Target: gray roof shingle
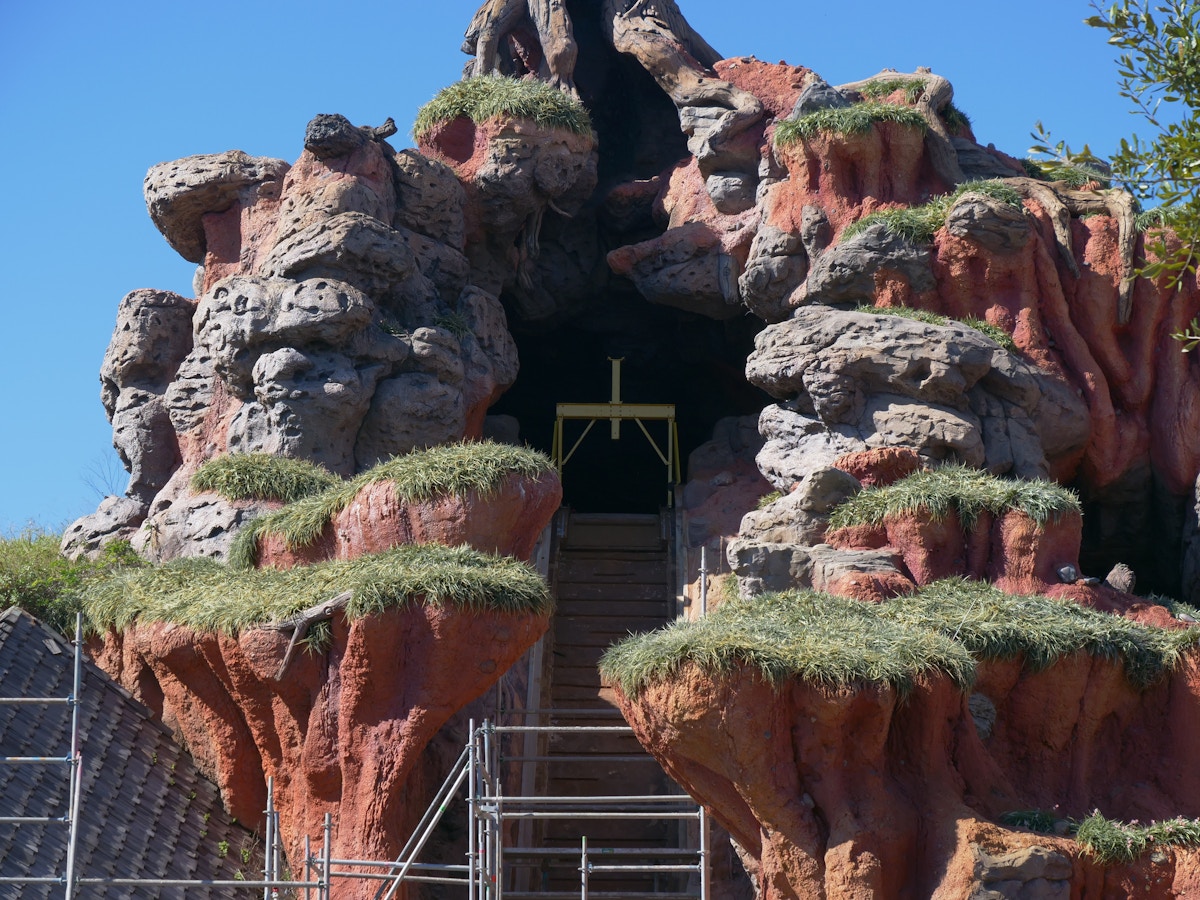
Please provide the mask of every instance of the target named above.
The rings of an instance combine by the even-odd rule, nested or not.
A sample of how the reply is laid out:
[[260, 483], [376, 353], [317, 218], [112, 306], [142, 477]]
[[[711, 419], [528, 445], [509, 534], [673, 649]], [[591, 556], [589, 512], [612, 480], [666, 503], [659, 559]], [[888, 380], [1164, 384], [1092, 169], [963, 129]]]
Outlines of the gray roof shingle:
[[[233, 822], [224, 809], [216, 786], [201, 775], [189, 754], [176, 744], [170, 731], [101, 670], [85, 659], [80, 704], [80, 740], [84, 769], [76, 863], [80, 877], [232, 879], [240, 870], [248, 881], [261, 878], [261, 849], [255, 834]], [[0, 614], [0, 697], [67, 697], [72, 691], [73, 651], [68, 641], [15, 606]], [[70, 711], [66, 705], [0, 705], [0, 756], [67, 756], [70, 751]], [[65, 871], [69, 830], [63, 823], [0, 825], [0, 877], [61, 876]], [[65, 765], [0, 765], [0, 816], [63, 816], [67, 812], [69, 767]], [[153, 898], [178, 892], [149, 885], [138, 888], [86, 886], [77, 892], [81, 900]], [[37, 900], [62, 897], [63, 885], [0, 885], [0, 900]], [[205, 897], [253, 897], [253, 890], [206, 890]], [[250, 852], [250, 863], [242, 862], [242, 848]]]

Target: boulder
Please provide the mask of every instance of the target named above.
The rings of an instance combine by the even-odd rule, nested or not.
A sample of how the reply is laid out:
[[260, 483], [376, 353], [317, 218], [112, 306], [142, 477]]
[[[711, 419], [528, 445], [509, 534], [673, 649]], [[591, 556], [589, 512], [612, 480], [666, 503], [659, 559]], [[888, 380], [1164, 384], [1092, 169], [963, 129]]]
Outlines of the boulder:
[[203, 219], [207, 214], [224, 212], [236, 204], [249, 204], [260, 186], [270, 185], [275, 190], [290, 169], [283, 160], [251, 157], [239, 150], [215, 154], [198, 155], [156, 165], [149, 170], [144, 183], [145, 200], [152, 220], [171, 246], [185, 259], [194, 263], [203, 263], [207, 247]]

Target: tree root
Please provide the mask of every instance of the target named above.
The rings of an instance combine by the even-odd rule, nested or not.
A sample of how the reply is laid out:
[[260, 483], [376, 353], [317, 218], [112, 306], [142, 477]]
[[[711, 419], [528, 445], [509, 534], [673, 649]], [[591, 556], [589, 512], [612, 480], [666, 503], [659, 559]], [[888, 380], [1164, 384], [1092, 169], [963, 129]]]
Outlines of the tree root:
[[1073, 189], [1062, 182], [1045, 182], [1030, 178], [1016, 177], [1003, 179], [1025, 198], [1035, 200], [1046, 210], [1051, 222], [1059, 255], [1075, 277], [1080, 277], [1080, 270], [1075, 259], [1070, 222], [1071, 217], [1089, 213], [1098, 213], [1110, 216], [1118, 223], [1118, 245], [1121, 261], [1121, 275], [1118, 291], [1117, 323], [1121, 325], [1129, 324], [1132, 313], [1132, 304], [1135, 281], [1135, 259], [1137, 236], [1134, 197], [1121, 189], [1085, 191]]
[[720, 168], [722, 164], [722, 149], [734, 137], [750, 128], [763, 118], [762, 103], [751, 94], [710, 74], [708, 68], [720, 57], [687, 23], [673, 0], [605, 0], [602, 21], [606, 37], [617, 51], [634, 58], [655, 80], [683, 115], [690, 108], [723, 110], [712, 125], [703, 126], [703, 134], [689, 132], [689, 149], [701, 161], [702, 170]]
[[502, 40], [527, 19], [536, 31], [541, 50], [541, 57], [536, 75], [567, 93], [576, 94], [573, 77], [578, 50], [573, 34], [572, 23], [565, 7], [565, 0], [487, 0], [476, 12], [467, 31], [462, 49], [475, 58], [468, 66], [468, 74], [477, 75], [504, 74], [500, 52]]

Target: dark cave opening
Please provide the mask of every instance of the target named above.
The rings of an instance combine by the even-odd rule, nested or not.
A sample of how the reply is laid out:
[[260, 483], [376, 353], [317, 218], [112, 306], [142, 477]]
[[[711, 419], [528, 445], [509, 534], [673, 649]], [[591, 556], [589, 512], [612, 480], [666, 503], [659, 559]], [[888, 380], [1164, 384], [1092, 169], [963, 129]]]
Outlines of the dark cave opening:
[[[621, 400], [630, 403], [674, 403], [684, 479], [688, 454], [711, 437], [715, 422], [724, 416], [757, 414], [770, 399], [744, 380], [744, 363], [761, 322], [748, 316], [721, 323], [673, 309], [652, 305], [631, 291], [612, 291], [595, 297], [585, 313], [551, 330], [526, 331], [514, 327], [522, 366], [517, 381], [489, 412], [514, 417], [520, 422], [520, 440], [544, 452], [551, 453], [556, 403], [607, 403], [611, 394], [611, 358], [621, 357]], [[611, 438], [608, 420], [596, 422], [564, 468], [564, 503], [587, 512], [653, 512], [666, 503], [666, 468], [635, 422], [623, 422], [619, 441]], [[567, 422], [564, 445], [569, 451], [583, 432], [586, 422]], [[661, 449], [665, 450], [666, 424], [648, 421], [645, 426]]]
[[[616, 212], [604, 202], [615, 186], [657, 177], [689, 156], [675, 106], [638, 62], [615, 51], [602, 35], [600, 4], [593, 0], [568, 0], [579, 53], [575, 76], [578, 93], [591, 114], [599, 145], [598, 186], [586, 206], [570, 220], [548, 210], [540, 234], [541, 252], [532, 278], [541, 297], [530, 303], [519, 284], [510, 284], [502, 295], [521, 362], [517, 381], [490, 410], [490, 414], [512, 416], [520, 422], [519, 440], [544, 452], [551, 453], [556, 403], [607, 402], [611, 395], [611, 357], [622, 357], [622, 401], [630, 403], [675, 403], [683, 479], [689, 452], [711, 438], [714, 424], [724, 416], [758, 414], [770, 399], [744, 380], [745, 360], [763, 323], [749, 313], [723, 322], [646, 301], [629, 280], [612, 275], [604, 258], [611, 249], [660, 236], [667, 224], [652, 208], [653, 191], [642, 193], [641, 205]], [[667, 501], [667, 469], [634, 421], [622, 423], [620, 440], [612, 440], [607, 420], [596, 423], [564, 468], [565, 503], [587, 512], [653, 512]], [[647, 421], [646, 428], [662, 450], [666, 445], [666, 424]], [[569, 451], [587, 422], [567, 422], [564, 443]]]

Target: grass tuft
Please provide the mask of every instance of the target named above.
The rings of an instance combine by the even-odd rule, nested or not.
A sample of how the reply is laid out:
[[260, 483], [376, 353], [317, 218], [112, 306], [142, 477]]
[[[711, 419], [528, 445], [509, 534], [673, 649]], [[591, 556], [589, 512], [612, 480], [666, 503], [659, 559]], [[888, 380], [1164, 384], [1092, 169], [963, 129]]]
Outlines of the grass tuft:
[[820, 133], [837, 134], [864, 133], [878, 123], [890, 122], [922, 130], [926, 129], [926, 122], [919, 112], [910, 107], [869, 101], [842, 108], [830, 108], [817, 110], [794, 119], [788, 119], [777, 122], [774, 139], [776, 146], [785, 147], [813, 137]]
[[1082, 652], [1120, 662], [1131, 684], [1144, 688], [1179, 665], [1183, 656], [1200, 638], [1193, 630], [1166, 631], [1048, 597], [1009, 595], [985, 583], [954, 579], [932, 584], [910, 596], [872, 604], [805, 591], [770, 594], [727, 602], [697, 621], [679, 621], [656, 632], [631, 637], [607, 650], [600, 664], [603, 675], [632, 697], [653, 682], [673, 678], [684, 663], [693, 663], [709, 674], [722, 675], [742, 665], [754, 668], [773, 686], [795, 678], [830, 688], [880, 686], [904, 692], [925, 675], [945, 675], [963, 690], [973, 683], [977, 660], [1021, 659], [1033, 670], [1043, 669], [1071, 653]]
[[328, 489], [339, 483], [340, 479], [323, 468], [309, 461], [288, 458], [265, 453], [219, 455], [204, 463], [191, 478], [191, 486], [194, 491], [213, 491], [228, 500], [272, 500], [290, 502]]
[[831, 530], [856, 525], [880, 526], [886, 518], [923, 510], [935, 521], [943, 519], [951, 512], [956, 512], [964, 526], [970, 527], [980, 512], [987, 511], [998, 516], [1010, 510], [1020, 510], [1040, 524], [1059, 520], [1064, 514], [1081, 511], [1079, 500], [1073, 492], [1053, 482], [1002, 479], [977, 469], [960, 465], [946, 465], [930, 471], [919, 471], [890, 485], [866, 488], [833, 510], [829, 526]]
[[925, 89], [924, 83], [918, 80], [896, 78], [868, 82], [858, 89], [858, 93], [868, 100], [882, 100], [899, 90], [905, 91], [905, 103], [915, 104]]
[[82, 610], [80, 591], [93, 580], [124, 568], [145, 565], [126, 541], [115, 541], [106, 545], [98, 559], [69, 560], [60, 553], [60, 535], [30, 527], [0, 541], [0, 611], [14, 605], [19, 607], [65, 635], [74, 636], [76, 613]]
[[537, 478], [553, 470], [553, 463], [543, 454], [524, 448], [487, 441], [443, 445], [394, 457], [347, 481], [339, 481], [321, 493], [304, 497], [282, 508], [252, 521], [236, 535], [230, 549], [229, 564], [236, 568], [249, 568], [256, 564], [260, 538], [268, 533], [281, 536], [290, 550], [300, 549], [314, 544], [332, 519], [351, 504], [360, 491], [372, 484], [389, 481], [394, 484], [397, 499], [402, 502], [418, 502], [444, 495], [462, 495], [474, 490], [485, 497], [495, 491], [508, 475], [519, 474]]
[[942, 112], [942, 117], [948, 130], [952, 132], [962, 131], [971, 127], [971, 120], [967, 113], [964, 112], [951, 102], [946, 105]]
[[768, 493], [759, 498], [756, 504], [756, 510], [761, 510], [780, 499], [784, 496], [783, 492], [776, 490]]
[[1021, 197], [1017, 191], [1002, 181], [993, 179], [965, 182], [958, 186], [953, 192], [933, 198], [927, 203], [919, 206], [884, 210], [870, 214], [846, 227], [841, 234], [840, 240], [844, 241], [860, 233], [873, 224], [881, 223], [892, 233], [916, 244], [931, 242], [935, 233], [944, 225], [951, 209], [961, 196], [968, 192], [981, 193], [1017, 209], [1021, 208]]
[[1200, 846], [1200, 820], [1186, 819], [1181, 817], [1143, 825], [1136, 822], [1124, 823], [1106, 818], [1097, 809], [1089, 817], [1078, 824], [1075, 830], [1075, 840], [1082, 845], [1087, 853], [1104, 864], [1131, 862], [1153, 846]]
[[1078, 189], [1091, 182], [1097, 182], [1101, 188], [1111, 187], [1111, 174], [1090, 166], [1051, 160], [1038, 160], [1027, 158], [1020, 161], [1030, 178], [1052, 182], [1063, 182], [1069, 188]]
[[1177, 206], [1168, 207], [1161, 206], [1138, 213], [1135, 218], [1135, 225], [1140, 232], [1173, 228], [1186, 218], [1187, 212], [1183, 207]]
[[966, 317], [961, 320], [956, 320], [930, 311], [903, 306], [895, 307], [877, 307], [870, 305], [860, 305], [853, 311], [870, 314], [896, 316], [943, 327], [955, 321], [981, 333], [1010, 352], [1015, 352], [1017, 348], [1012, 336], [1003, 329], [976, 317]]
[[1040, 810], [1017, 810], [1002, 814], [999, 820], [1001, 824], [1011, 827], [1017, 827], [1041, 833], [1049, 834], [1054, 832], [1057, 819], [1053, 814]]
[[171, 622], [204, 631], [235, 635], [260, 623], [282, 620], [348, 589], [354, 595], [345, 612], [350, 620], [407, 604], [418, 598], [436, 606], [455, 606], [472, 610], [545, 613], [553, 606], [545, 584], [530, 567], [512, 558], [489, 555], [465, 546], [428, 545], [402, 545], [386, 552], [350, 560], [336, 560], [284, 570], [268, 569], [237, 570], [210, 559], [178, 559], [157, 567], [123, 570], [86, 584], [82, 592], [83, 607], [92, 628], [99, 633], [111, 627], [120, 630], [135, 622]]
[[1152, 684], [1180, 664], [1183, 653], [1200, 639], [1192, 630], [1166, 630], [1141, 625], [1122, 617], [1089, 609], [1075, 603], [1037, 595], [1012, 595], [984, 582], [948, 578], [925, 587], [915, 595], [892, 599], [880, 609], [881, 617], [912, 628], [931, 629], [954, 639], [976, 658], [992, 660], [1023, 659], [1028, 669], [1039, 672], [1076, 651], [1122, 664], [1129, 683], [1141, 688]]
[[711, 613], [694, 621], [681, 620], [656, 632], [634, 636], [608, 649], [599, 664], [603, 678], [618, 683], [626, 694], [634, 695], [653, 681], [671, 678], [684, 663], [693, 663], [710, 674], [726, 674], [742, 664], [756, 669], [773, 686], [795, 678], [832, 688], [880, 684], [904, 692], [921, 676], [944, 672], [965, 688], [972, 681], [974, 664], [966, 650], [947, 638], [926, 629], [922, 634], [880, 618], [874, 605], [808, 591], [764, 595], [724, 603]]
[[580, 102], [545, 82], [520, 80], [499, 76], [479, 76], [465, 79], [443, 89], [419, 110], [413, 128], [413, 135], [419, 139], [437, 125], [465, 115], [478, 124], [500, 116], [528, 119], [545, 128], [563, 128], [579, 134], [592, 134], [592, 125], [588, 112]]

